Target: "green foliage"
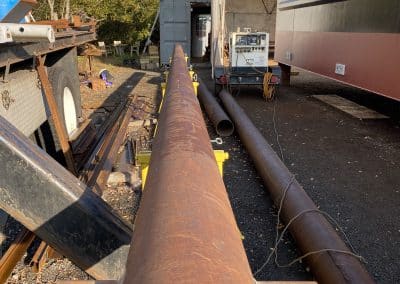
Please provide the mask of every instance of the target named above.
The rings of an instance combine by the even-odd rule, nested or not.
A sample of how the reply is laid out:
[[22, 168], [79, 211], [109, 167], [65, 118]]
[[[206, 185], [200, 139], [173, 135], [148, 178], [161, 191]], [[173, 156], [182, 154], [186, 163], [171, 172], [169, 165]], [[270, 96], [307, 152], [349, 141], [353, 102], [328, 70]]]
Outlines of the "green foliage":
[[[143, 40], [147, 37], [158, 8], [159, 0], [71, 0], [71, 14], [83, 14], [95, 18], [98, 22], [98, 39], [110, 43], [114, 40], [120, 40], [125, 43], [132, 43]], [[47, 0], [38, 0], [39, 4], [33, 14], [36, 19], [40, 20], [49, 19], [50, 15]], [[64, 0], [55, 0], [55, 10], [60, 16], [63, 14]]]

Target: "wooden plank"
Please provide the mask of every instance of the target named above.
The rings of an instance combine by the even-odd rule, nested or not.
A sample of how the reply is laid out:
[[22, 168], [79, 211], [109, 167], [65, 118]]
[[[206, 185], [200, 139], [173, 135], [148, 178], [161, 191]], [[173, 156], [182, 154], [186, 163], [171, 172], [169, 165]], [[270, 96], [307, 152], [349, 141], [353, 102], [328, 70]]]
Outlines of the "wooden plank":
[[362, 120], [371, 119], [387, 119], [388, 117], [384, 115], [366, 107], [336, 95], [313, 95], [312, 97], [327, 104], [348, 114], [354, 117]]

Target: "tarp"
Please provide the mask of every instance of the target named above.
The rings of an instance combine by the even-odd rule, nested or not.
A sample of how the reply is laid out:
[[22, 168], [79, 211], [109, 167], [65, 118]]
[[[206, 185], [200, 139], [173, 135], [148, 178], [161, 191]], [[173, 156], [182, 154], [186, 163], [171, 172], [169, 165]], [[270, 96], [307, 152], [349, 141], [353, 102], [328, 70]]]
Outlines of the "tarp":
[[0, 0], [0, 22], [4, 22], [15, 23], [21, 22], [26, 14], [36, 5], [36, 1], [34, 0]]

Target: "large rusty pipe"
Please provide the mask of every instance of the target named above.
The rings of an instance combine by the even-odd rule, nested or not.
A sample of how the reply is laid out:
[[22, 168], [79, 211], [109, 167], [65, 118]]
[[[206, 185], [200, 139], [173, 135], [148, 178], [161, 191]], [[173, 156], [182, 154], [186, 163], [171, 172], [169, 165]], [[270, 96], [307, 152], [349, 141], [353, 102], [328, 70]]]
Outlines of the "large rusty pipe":
[[298, 215], [299, 217], [288, 227], [303, 254], [328, 249], [347, 252], [348, 253], [330, 251], [313, 254], [306, 258], [314, 275], [319, 283], [374, 283], [371, 277], [359, 260], [350, 253], [349, 249], [331, 225], [319, 211], [317, 207], [294, 177], [286, 167], [268, 143], [234, 99], [227, 91], [223, 90], [219, 95], [228, 113], [232, 119], [242, 142], [246, 148], [254, 163], [257, 170], [261, 177], [275, 204], [279, 207], [282, 197], [286, 194], [282, 204], [281, 217], [287, 223]]
[[178, 44], [175, 48], [164, 103], [159, 119], [158, 131], [154, 140], [149, 171], [139, 211], [137, 216], [124, 282], [125, 284], [136, 283], [253, 283], [253, 279], [243, 246], [238, 228], [230, 205], [225, 187], [218, 170], [201, 110], [190, 79], [182, 47]]
[[213, 124], [218, 135], [223, 136], [228, 136], [232, 135], [234, 131], [234, 127], [232, 122], [227, 115], [220, 105], [217, 101], [215, 97], [199, 77], [199, 84], [198, 97], [206, 112], [208, 116]]

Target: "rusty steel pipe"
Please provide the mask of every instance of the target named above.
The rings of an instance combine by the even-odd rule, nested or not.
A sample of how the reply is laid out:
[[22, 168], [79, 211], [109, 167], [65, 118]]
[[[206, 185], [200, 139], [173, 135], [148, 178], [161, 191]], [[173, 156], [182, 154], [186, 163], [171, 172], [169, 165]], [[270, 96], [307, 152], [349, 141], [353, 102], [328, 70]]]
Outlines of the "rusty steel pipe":
[[228, 136], [232, 135], [234, 131], [234, 127], [232, 121], [231, 121], [214, 96], [200, 78], [198, 78], [199, 84], [198, 97], [206, 112], [208, 116], [213, 124], [218, 135], [223, 136]]
[[[294, 177], [286, 167], [268, 143], [227, 90], [222, 90], [219, 95], [227, 111], [234, 123], [241, 140], [254, 163], [256, 168], [272, 198], [276, 206], [280, 205], [281, 199], [286, 191], [286, 196], [283, 202], [281, 217], [287, 223], [298, 215], [300, 216], [290, 225], [289, 229], [297, 244], [303, 254], [324, 249], [334, 249], [350, 253], [349, 249], [329, 222], [317, 211], [317, 207]], [[371, 277], [359, 260], [355, 257], [349, 254], [329, 251], [311, 255], [306, 258], [314, 275], [319, 283], [374, 283]], [[313, 211], [301, 214], [309, 210]]]
[[149, 171], [139, 211], [137, 217], [126, 269], [124, 284], [137, 283], [254, 283], [238, 228], [228, 198], [226, 190], [218, 170], [201, 110], [190, 79], [182, 47], [178, 44], [175, 48], [165, 98], [159, 120], [158, 131], [154, 140]]

